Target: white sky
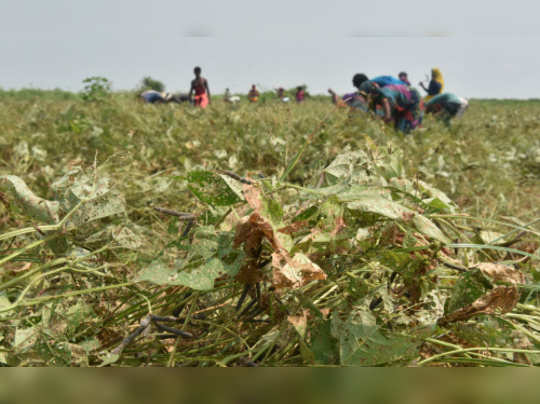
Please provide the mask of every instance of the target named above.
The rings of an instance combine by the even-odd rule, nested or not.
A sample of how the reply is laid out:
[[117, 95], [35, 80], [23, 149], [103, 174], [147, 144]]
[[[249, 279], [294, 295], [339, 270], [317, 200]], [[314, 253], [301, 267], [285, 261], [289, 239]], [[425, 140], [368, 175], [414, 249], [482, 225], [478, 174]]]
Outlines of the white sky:
[[149, 75], [164, 82], [170, 91], [187, 91], [194, 65], [201, 65], [213, 91], [220, 92], [227, 86], [234, 92], [246, 92], [252, 82], [260, 85], [262, 89], [306, 83], [312, 92], [324, 92], [329, 86], [341, 92], [351, 91], [351, 76], [357, 72], [364, 72], [369, 75], [395, 74], [405, 69], [414, 84], [425, 77], [431, 67], [438, 66], [445, 76], [447, 90], [468, 97], [508, 97], [525, 98], [540, 97], [538, 46], [540, 42], [540, 26], [537, 22], [540, 4], [533, 1], [513, 0], [504, 3], [480, 0], [454, 0], [450, 2], [407, 0], [378, 2], [313, 0], [211, 0], [194, 1], [176, 0], [20, 0], [16, 1], [0, 0], [0, 56], [0, 86], [4, 88], [34, 87], [79, 90], [84, 77], [102, 75], [112, 80], [116, 89], [133, 89], [144, 75]]

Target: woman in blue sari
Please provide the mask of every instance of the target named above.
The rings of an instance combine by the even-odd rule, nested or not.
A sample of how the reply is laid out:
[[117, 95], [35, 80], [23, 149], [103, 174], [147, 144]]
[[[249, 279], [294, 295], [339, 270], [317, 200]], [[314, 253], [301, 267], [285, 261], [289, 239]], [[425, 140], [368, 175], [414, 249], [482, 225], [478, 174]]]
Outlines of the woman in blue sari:
[[388, 123], [394, 123], [395, 129], [407, 134], [421, 124], [422, 119], [421, 98], [419, 93], [416, 89], [403, 85], [397, 85], [391, 84], [381, 88], [379, 88], [373, 98], [373, 107], [375, 111], [380, 107], [383, 113], [383, 120]]

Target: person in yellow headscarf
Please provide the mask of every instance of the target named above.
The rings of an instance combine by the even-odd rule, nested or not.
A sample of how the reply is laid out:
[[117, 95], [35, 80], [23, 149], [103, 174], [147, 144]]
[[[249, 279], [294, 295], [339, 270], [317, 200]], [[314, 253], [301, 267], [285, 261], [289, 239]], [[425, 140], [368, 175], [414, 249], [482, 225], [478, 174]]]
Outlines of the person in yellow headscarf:
[[425, 87], [424, 83], [420, 82], [420, 86], [426, 91], [428, 95], [424, 99], [426, 102], [438, 95], [443, 93], [444, 85], [444, 80], [441, 71], [437, 68], [433, 68], [431, 72], [431, 80], [428, 87]]

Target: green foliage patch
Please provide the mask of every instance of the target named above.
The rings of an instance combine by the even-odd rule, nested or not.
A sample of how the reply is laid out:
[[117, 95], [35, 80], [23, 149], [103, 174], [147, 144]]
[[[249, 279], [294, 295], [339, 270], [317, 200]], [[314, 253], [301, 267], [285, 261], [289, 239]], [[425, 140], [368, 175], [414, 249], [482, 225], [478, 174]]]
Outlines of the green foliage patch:
[[328, 100], [312, 98], [303, 104], [228, 105], [217, 101], [206, 111], [186, 105], [143, 105], [128, 94], [113, 94], [91, 85], [108, 83], [88, 82], [91, 100], [5, 97], [0, 99], [0, 296], [0, 362], [15, 366], [153, 366], [300, 366], [309, 365], [362, 366], [461, 365], [520, 366], [537, 364], [539, 351], [540, 195], [539, 149], [540, 103], [473, 101], [464, 118], [450, 126], [428, 119], [423, 128], [406, 137], [362, 114], [334, 108]]

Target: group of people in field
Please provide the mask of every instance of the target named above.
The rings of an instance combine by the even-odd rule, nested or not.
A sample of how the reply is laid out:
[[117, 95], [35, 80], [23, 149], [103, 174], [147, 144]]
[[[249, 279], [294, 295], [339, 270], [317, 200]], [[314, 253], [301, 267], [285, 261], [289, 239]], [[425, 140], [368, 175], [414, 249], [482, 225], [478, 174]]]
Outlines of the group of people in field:
[[195, 77], [191, 82], [190, 92], [186, 95], [174, 95], [168, 92], [159, 92], [155, 90], [147, 90], [141, 93], [140, 96], [143, 101], [149, 103], [164, 103], [175, 102], [179, 103], [186, 102], [190, 102], [196, 106], [203, 108], [206, 108], [211, 102], [211, 95], [207, 79], [201, 76], [202, 69], [198, 66], [193, 69]]
[[[415, 129], [421, 124], [424, 114], [432, 113], [447, 123], [453, 118], [461, 116], [468, 107], [468, 103], [465, 99], [444, 91], [444, 81], [441, 71], [437, 68], [433, 68], [431, 72], [431, 78], [428, 84], [419, 83], [420, 87], [427, 93], [425, 97], [410, 83], [406, 72], [399, 73], [397, 78], [392, 76], [380, 76], [370, 79], [363, 73], [358, 73], [353, 76], [352, 83], [357, 90], [340, 97], [330, 88], [328, 91], [335, 105], [372, 113], [392, 125], [398, 130], [407, 133]], [[206, 108], [211, 102], [211, 95], [207, 79], [201, 76], [201, 67], [195, 67], [194, 71], [195, 77], [192, 81], [189, 94], [175, 96], [169, 93], [162, 93], [150, 90], [144, 92], [140, 95], [144, 101], [150, 103], [173, 102], [190, 102], [197, 107]], [[257, 103], [260, 98], [260, 93], [254, 83], [246, 96], [250, 103]], [[306, 97], [305, 86], [296, 87], [295, 98], [297, 103], [303, 102]], [[235, 103], [241, 99], [237, 96], [233, 96], [227, 87], [224, 96], [224, 102]], [[284, 89], [280, 87], [276, 91], [279, 100], [285, 103], [291, 101]]]
[[339, 106], [345, 106], [367, 112], [371, 112], [383, 119], [386, 123], [393, 124], [397, 130], [407, 133], [415, 129], [421, 124], [424, 113], [432, 113], [447, 123], [453, 118], [461, 116], [468, 107], [468, 102], [463, 98], [459, 97], [452, 93], [444, 92], [444, 82], [442, 74], [438, 68], [433, 68], [431, 72], [431, 78], [427, 86], [420, 81], [420, 86], [428, 94], [423, 98], [419, 91], [411, 85], [405, 72], [399, 73], [398, 78], [391, 76], [380, 76], [370, 79], [365, 74], [359, 73], [354, 75], [352, 82], [357, 91], [347, 94], [340, 98], [332, 89], [328, 90], [334, 103]]
[[[254, 103], [258, 102], [260, 97], [260, 93], [257, 88], [255, 84], [253, 84], [248, 92], [247, 97], [250, 103]], [[295, 99], [297, 103], [301, 103], [305, 100], [306, 96], [305, 86], [297, 86], [295, 93]], [[276, 91], [276, 95], [281, 102], [288, 103], [290, 100], [289, 95], [288, 97], [285, 90], [283, 87], [279, 87]], [[239, 97], [232, 97], [230, 94], [230, 90], [227, 88], [224, 95], [224, 101], [226, 102], [233, 103], [239, 101]]]

